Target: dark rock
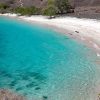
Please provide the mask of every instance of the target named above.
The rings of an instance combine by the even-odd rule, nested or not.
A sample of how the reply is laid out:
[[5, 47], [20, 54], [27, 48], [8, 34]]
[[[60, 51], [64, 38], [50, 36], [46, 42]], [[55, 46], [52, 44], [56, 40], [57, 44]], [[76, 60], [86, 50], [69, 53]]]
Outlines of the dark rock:
[[29, 77], [25, 75], [21, 76], [23, 80], [29, 80]]
[[32, 77], [39, 82], [41, 82], [41, 83], [45, 81], [46, 79], [46, 77], [40, 73], [38, 72], [31, 72], [30, 71], [29, 76]]
[[16, 88], [16, 91], [19, 91], [23, 89], [22, 87], [18, 87], [20, 88]]
[[43, 96], [43, 100], [47, 100], [49, 98], [47, 96]]
[[74, 32], [79, 33], [79, 31], [76, 31]]
[[27, 88], [31, 88], [39, 85], [34, 82], [32, 82], [26, 85]]
[[14, 81], [16, 80], [12, 81], [9, 85], [12, 87], [16, 85], [16, 81]]
[[36, 87], [35, 90], [40, 90], [41, 88], [40, 87]]

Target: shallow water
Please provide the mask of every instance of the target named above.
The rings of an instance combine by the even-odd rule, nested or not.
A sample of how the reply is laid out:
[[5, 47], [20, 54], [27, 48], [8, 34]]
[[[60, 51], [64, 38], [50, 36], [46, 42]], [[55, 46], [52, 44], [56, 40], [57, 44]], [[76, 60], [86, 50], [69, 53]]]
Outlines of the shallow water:
[[93, 95], [95, 91], [94, 89], [96, 84], [98, 73], [95, 62], [94, 62], [96, 58], [91, 49], [88, 48], [82, 44], [65, 36], [65, 35], [55, 32], [49, 29], [35, 25], [31, 25], [28, 23], [4, 17], [0, 17], [0, 88], [3, 88], [10, 89], [19, 93], [20, 94], [24, 95], [31, 100], [93, 100], [96, 98], [91, 95]]

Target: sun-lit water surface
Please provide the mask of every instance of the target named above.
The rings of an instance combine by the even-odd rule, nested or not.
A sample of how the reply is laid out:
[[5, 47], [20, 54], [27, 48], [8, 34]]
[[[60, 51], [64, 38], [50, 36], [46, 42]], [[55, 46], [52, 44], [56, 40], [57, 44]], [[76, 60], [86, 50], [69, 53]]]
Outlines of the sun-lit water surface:
[[46, 29], [42, 27], [34, 25], [30, 25], [29, 23], [23, 22], [17, 20], [4, 18], [5, 17], [0, 17], [0, 88], [3, 88], [10, 89], [19, 93], [29, 98], [29, 100], [94, 100], [92, 96], [94, 91], [94, 87], [97, 79], [95, 78], [97, 77], [96, 72], [97, 74], [96, 64], [94, 63], [95, 59], [95, 57], [91, 55], [92, 51], [88, 48], [81, 44], [69, 38], [62, 34], [60, 34], [49, 29]]

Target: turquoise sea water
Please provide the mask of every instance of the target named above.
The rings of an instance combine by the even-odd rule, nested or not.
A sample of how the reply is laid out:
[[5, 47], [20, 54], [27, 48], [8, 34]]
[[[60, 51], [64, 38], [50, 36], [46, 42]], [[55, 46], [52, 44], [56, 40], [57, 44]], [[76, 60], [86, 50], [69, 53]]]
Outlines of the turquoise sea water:
[[55, 32], [49, 29], [35, 25], [31, 25], [28, 23], [8, 18], [4, 17], [0, 17], [0, 88], [10, 89], [19, 93], [25, 96], [30, 100], [94, 100], [94, 98], [92, 97], [96, 80], [96, 75], [97, 71], [95, 61], [94, 63], [95, 57], [91, 55], [93, 55], [91, 50], [82, 44], [65, 36], [65, 35]]

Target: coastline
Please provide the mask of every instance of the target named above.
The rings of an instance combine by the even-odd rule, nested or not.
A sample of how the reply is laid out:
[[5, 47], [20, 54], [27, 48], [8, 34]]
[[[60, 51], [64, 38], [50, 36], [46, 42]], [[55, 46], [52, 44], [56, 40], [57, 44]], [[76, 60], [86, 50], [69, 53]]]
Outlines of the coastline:
[[50, 28], [58, 32], [63, 33], [70, 37], [75, 39], [78, 40], [91, 48], [96, 52], [96, 55], [99, 59], [100, 57], [100, 20], [92, 19], [81, 18], [71, 17], [68, 16], [67, 18], [67, 16], [55, 18], [53, 19], [47, 19], [47, 17], [38, 15], [39, 16], [18, 16], [17, 14], [13, 14], [8, 13], [4, 14], [0, 14], [0, 16], [5, 16], [20, 19], [18, 20], [23, 20], [29, 22], [39, 25], [41, 25], [45, 27]]
[[[27, 21], [27, 22], [39, 25], [43, 25], [45, 27], [50, 28], [61, 33], [63, 33], [70, 37], [74, 39], [79, 40], [78, 42], [81, 42], [94, 49], [92, 50], [95, 50], [96, 54], [97, 57], [100, 58], [100, 33], [99, 26], [100, 28], [99, 24], [100, 26], [100, 21], [89, 19], [81, 19], [73, 17], [72, 18], [70, 17], [64, 17], [52, 19], [51, 20], [44, 18], [46, 17], [40, 16], [33, 16], [29, 17], [25, 16], [18, 16], [15, 14], [7, 14], [2, 16], [7, 16], [15, 19]], [[97, 94], [96, 95], [95, 93], [96, 97], [99, 92], [99, 85], [97, 89], [96, 87], [97, 90], [96, 91]], [[99, 59], [97, 63], [100, 64], [100, 59]], [[91, 33], [93, 34], [88, 34]], [[89, 23], [89, 27], [88, 25]]]

